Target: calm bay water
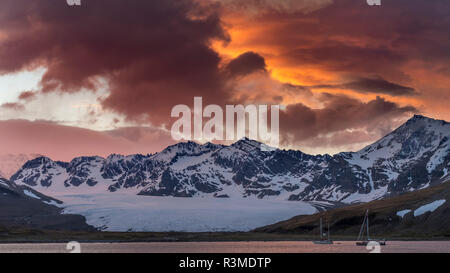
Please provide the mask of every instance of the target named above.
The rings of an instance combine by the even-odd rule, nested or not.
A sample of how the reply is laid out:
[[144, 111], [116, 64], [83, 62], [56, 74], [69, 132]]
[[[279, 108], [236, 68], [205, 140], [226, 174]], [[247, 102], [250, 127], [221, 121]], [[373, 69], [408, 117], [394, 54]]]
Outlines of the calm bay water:
[[[336, 242], [332, 245], [316, 245], [311, 242], [305, 241], [285, 241], [281, 242], [163, 242], [141, 243], [81, 243], [81, 252], [86, 253], [368, 253], [371, 251], [362, 246], [356, 246], [354, 241]], [[386, 246], [381, 246], [381, 253], [450, 253], [450, 241], [388, 241]], [[67, 253], [66, 244], [58, 243], [44, 244], [0, 244], [0, 253]]]

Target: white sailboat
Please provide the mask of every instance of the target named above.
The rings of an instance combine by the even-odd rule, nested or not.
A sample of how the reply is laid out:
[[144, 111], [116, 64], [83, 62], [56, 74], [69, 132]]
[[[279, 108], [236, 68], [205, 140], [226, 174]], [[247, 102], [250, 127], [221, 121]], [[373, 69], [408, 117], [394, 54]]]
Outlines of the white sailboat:
[[[380, 244], [378, 245], [386, 245], [386, 243], [385, 239], [381, 240], [377, 239], [372, 239], [370, 238], [369, 229], [369, 211], [367, 208], [364, 218], [357, 240], [356, 245], [361, 246], [366, 246], [370, 243], [368, 242], [376, 242]], [[366, 234], [365, 240], [364, 238], [364, 234]]]
[[330, 240], [330, 231], [329, 222], [327, 222], [328, 226], [328, 229], [326, 237], [324, 235], [323, 231], [322, 218], [320, 218], [320, 240], [318, 241], [314, 241], [314, 244], [333, 244], [333, 242], [334, 241]]

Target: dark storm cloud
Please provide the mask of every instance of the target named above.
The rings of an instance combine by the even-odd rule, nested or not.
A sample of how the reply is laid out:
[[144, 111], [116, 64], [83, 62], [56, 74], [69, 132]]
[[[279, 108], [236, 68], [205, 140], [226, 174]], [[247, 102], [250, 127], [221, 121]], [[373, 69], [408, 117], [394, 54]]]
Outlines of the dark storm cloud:
[[94, 90], [100, 86], [99, 77], [103, 77], [109, 80], [110, 94], [103, 102], [103, 106], [123, 114], [129, 118], [138, 118], [146, 114], [155, 122], [159, 123], [166, 119], [173, 105], [190, 101], [194, 95], [226, 100], [226, 92], [223, 88], [224, 80], [218, 67], [221, 60], [218, 54], [209, 47], [211, 39], [227, 40], [227, 34], [222, 30], [220, 18], [213, 7], [197, 6], [193, 1], [187, 0], [168, 1], [164, 0], [145, 1], [137, 0], [124, 1], [118, 0], [106, 0], [86, 1], [79, 7], [69, 7], [65, 1], [40, 0], [36, 1], [20, 0], [5, 0], [1, 2], [0, 17], [0, 33], [6, 33], [5, 39], [0, 40], [0, 73], [8, 73], [41, 65], [48, 69], [41, 81], [43, 93], [57, 90], [68, 92], [76, 92], [82, 88]]
[[418, 111], [417, 109], [411, 106], [402, 107], [395, 103], [387, 101], [383, 98], [379, 97], [368, 102], [364, 102], [341, 95], [324, 94], [325, 107], [318, 109], [313, 109], [300, 103], [287, 106], [286, 110], [280, 113], [280, 127], [283, 134], [283, 141], [293, 143], [302, 141], [319, 136], [319, 135], [340, 132], [347, 130], [372, 130], [382, 123], [390, 122], [399, 117], [403, 116], [407, 116]]
[[247, 39], [251, 45], [263, 47], [276, 47], [278, 52], [270, 52], [288, 67], [315, 67], [322, 70], [339, 74], [349, 73], [364, 76], [378, 74], [391, 81], [409, 79], [408, 72], [412, 67], [406, 66], [412, 62], [416, 65], [425, 62], [438, 71], [449, 66], [450, 56], [450, 38], [448, 34], [450, 30], [450, 3], [446, 0], [425, 1], [421, 0], [405, 0], [385, 1], [381, 7], [372, 7], [367, 5], [365, 1], [339, 0], [323, 8], [307, 14], [288, 14], [276, 12], [269, 13], [252, 21], [253, 26], [264, 23], [265, 29], [256, 37]]
[[[232, 96], [242, 98], [246, 95], [235, 94], [229, 81], [256, 71], [266, 71], [266, 60], [256, 52], [244, 53], [221, 68], [223, 61], [220, 54], [211, 48], [212, 39], [228, 43], [229, 37], [223, 27], [219, 5], [207, 5], [208, 1], [180, 0], [84, 0], [81, 7], [69, 7], [64, 0], [2, 0], [0, 11], [0, 74], [16, 72], [43, 66], [47, 69], [41, 81], [41, 92], [78, 92], [82, 87], [93, 91], [105, 86], [100, 78], [107, 79], [109, 94], [100, 102], [104, 108], [122, 114], [129, 119], [161, 124], [169, 122], [170, 109], [177, 104], [192, 105], [194, 96], [203, 96], [205, 104], [227, 104]], [[358, 91], [391, 94], [411, 94], [412, 88], [393, 83], [407, 81], [408, 77], [405, 67], [411, 61], [437, 62], [443, 71], [448, 67], [450, 42], [448, 34], [450, 26], [448, 1], [399, 0], [386, 2], [380, 10], [367, 6], [364, 1], [345, 0], [321, 1], [320, 10], [316, 6], [307, 13], [275, 8], [269, 4], [267, 13], [264, 4], [275, 1], [253, 1], [261, 4], [249, 24], [263, 25], [263, 33], [254, 38], [254, 45], [268, 48], [267, 54], [294, 71], [312, 67], [324, 72], [330, 72], [359, 78], [345, 86]], [[279, 118], [285, 140], [292, 136], [293, 142], [312, 138], [318, 135], [353, 130], [373, 129], [382, 122], [388, 122], [416, 111], [413, 107], [400, 105], [381, 98], [366, 102], [342, 96], [324, 95], [321, 99], [325, 107], [316, 110], [300, 103], [289, 105]], [[310, 91], [307, 87], [276, 83], [290, 93]], [[243, 86], [257, 86], [256, 82], [274, 82], [269, 73], [261, 73], [252, 83]], [[277, 90], [270, 90], [270, 97], [277, 102], [283, 101], [283, 94]], [[140, 134], [132, 129], [125, 135], [132, 139]], [[33, 97], [32, 93], [24, 93], [19, 97], [25, 101]], [[376, 74], [384, 78], [371, 81], [367, 76]], [[269, 89], [276, 84], [267, 84]], [[320, 75], [312, 75], [320, 80]]]
[[366, 93], [371, 93], [386, 94], [394, 96], [409, 96], [417, 94], [414, 88], [400, 85], [395, 83], [390, 82], [380, 77], [378, 78], [360, 78], [350, 82], [342, 84], [332, 85], [316, 85], [311, 88], [334, 89], [349, 89], [353, 90], [357, 92]]
[[408, 60], [407, 56], [400, 52], [396, 52], [386, 47], [382, 46], [372, 47], [374, 46], [365, 46], [349, 45], [339, 42], [333, 42], [327, 41], [322, 45], [318, 45], [308, 48], [299, 48], [288, 51], [281, 56], [285, 60], [287, 64], [294, 65], [298, 64], [316, 67], [330, 71], [367, 75], [368, 74], [380, 74], [388, 72], [399, 78], [407, 78], [404, 74], [398, 67], [405, 64]]
[[225, 70], [232, 76], [243, 76], [259, 71], [266, 71], [266, 63], [264, 58], [260, 55], [254, 52], [247, 52], [240, 55], [231, 61], [226, 65]]

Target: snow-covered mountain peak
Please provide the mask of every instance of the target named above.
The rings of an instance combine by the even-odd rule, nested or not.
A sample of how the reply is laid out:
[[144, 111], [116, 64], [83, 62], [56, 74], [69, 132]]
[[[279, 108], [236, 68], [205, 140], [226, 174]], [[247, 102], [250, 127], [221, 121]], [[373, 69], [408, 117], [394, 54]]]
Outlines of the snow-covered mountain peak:
[[105, 163], [108, 164], [112, 164], [124, 159], [125, 157], [125, 156], [118, 154], [113, 154], [109, 155], [105, 160]]
[[273, 151], [277, 150], [276, 148], [272, 147], [258, 141], [250, 139], [246, 137], [245, 137], [240, 140], [232, 144], [231, 147], [233, 147], [240, 150], [248, 153], [252, 153], [264, 151]]
[[187, 141], [189, 142], [182, 142], [169, 146], [162, 151], [152, 156], [153, 159], [163, 161], [169, 161], [178, 155], [192, 155], [199, 154], [203, 152], [209, 148], [207, 147], [192, 141]]
[[0, 177], [2, 177], [8, 179], [25, 163], [28, 161], [41, 156], [42, 155], [34, 154], [7, 154], [3, 155], [0, 155]]
[[416, 115], [398, 128], [379, 140], [355, 153], [340, 153], [345, 157], [351, 156], [358, 158], [363, 158], [373, 157], [373, 159], [384, 158], [388, 158], [397, 155], [403, 155], [403, 157], [413, 157], [429, 149], [436, 148], [445, 138], [450, 136], [450, 123], [445, 121], [428, 118], [421, 115]]
[[49, 168], [54, 166], [58, 163], [54, 161], [48, 157], [44, 156], [40, 156], [36, 158], [28, 161], [24, 164], [22, 168], [36, 168], [49, 167]]
[[70, 192], [92, 191], [109, 192], [124, 191], [146, 195], [186, 197], [242, 197], [275, 198], [309, 201], [328, 201], [348, 203], [367, 201], [426, 187], [443, 181], [449, 176], [450, 162], [450, 128], [449, 123], [420, 116], [415, 116], [403, 125], [375, 143], [357, 152], [342, 153], [334, 156], [315, 156], [292, 150], [263, 150], [262, 143], [246, 138], [242, 139], [229, 146], [207, 143], [183, 142], [168, 147], [159, 153], [151, 155], [111, 155], [105, 159], [98, 157], [82, 157], [74, 159], [70, 163], [56, 162], [44, 157], [38, 158], [28, 162], [10, 179], [14, 182], [31, 186], [48, 193], [54, 190]]
[[97, 162], [102, 161], [105, 159], [99, 156], [81, 156], [79, 157], [73, 158], [70, 163], [71, 165], [75, 165], [81, 163], [81, 162], [92, 161]]
[[428, 131], [426, 132], [432, 131], [438, 134], [448, 134], [450, 131], [450, 123], [443, 120], [439, 120], [430, 118], [420, 115], [415, 115], [401, 126], [390, 134], [398, 134], [405, 133], [410, 135], [418, 131]]
[[440, 120], [436, 120], [419, 115], [415, 115], [405, 123], [395, 130], [376, 142], [355, 153], [341, 153], [340, 155], [356, 169], [360, 169], [362, 175], [367, 177], [372, 189], [376, 189], [377, 187], [388, 186], [391, 192], [410, 191], [419, 188], [426, 187], [437, 181], [443, 181], [450, 168], [449, 162], [450, 144], [450, 123]]
[[254, 148], [259, 149], [262, 143], [255, 140], [250, 139], [246, 137], [245, 137], [241, 139], [232, 144], [231, 146], [244, 150], [250, 149], [251, 150], [256, 149]]

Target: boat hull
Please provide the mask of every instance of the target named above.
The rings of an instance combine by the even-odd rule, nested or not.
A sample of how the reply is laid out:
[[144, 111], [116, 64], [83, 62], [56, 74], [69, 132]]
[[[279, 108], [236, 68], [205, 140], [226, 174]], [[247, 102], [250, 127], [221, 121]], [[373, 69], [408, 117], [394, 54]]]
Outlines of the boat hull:
[[378, 243], [378, 244], [383, 246], [387, 244], [386, 243], [385, 241], [359, 241], [361, 242], [356, 242], [356, 245], [359, 246], [367, 246], [370, 242], [374, 242]]
[[315, 241], [312, 243], [317, 244], [333, 244], [333, 241], [329, 241], [325, 240], [326, 241]]

